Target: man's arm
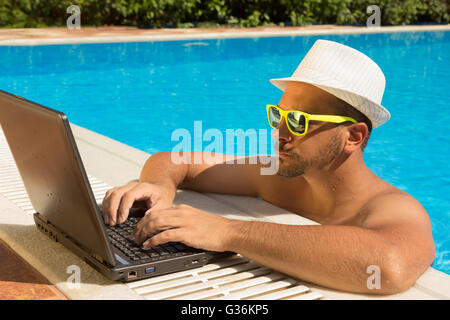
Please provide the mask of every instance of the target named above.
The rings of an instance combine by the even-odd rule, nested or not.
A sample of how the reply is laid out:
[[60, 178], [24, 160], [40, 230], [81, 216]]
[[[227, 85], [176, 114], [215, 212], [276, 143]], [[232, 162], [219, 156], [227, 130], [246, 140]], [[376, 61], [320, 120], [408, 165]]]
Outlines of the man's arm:
[[[262, 264], [301, 279], [329, 287], [348, 291], [364, 293], [389, 294], [401, 292], [412, 286], [417, 279], [431, 264], [434, 258], [434, 244], [432, 239], [430, 222], [427, 213], [417, 201], [408, 195], [390, 194], [375, 198], [368, 206], [368, 217], [362, 226], [330, 225], [308, 226], [297, 226], [260, 222], [236, 222], [233, 228], [236, 232], [229, 237], [228, 250], [234, 251]], [[367, 282], [373, 272], [373, 268], [379, 268], [381, 284], [380, 289], [369, 289]]]
[[[190, 246], [208, 250], [237, 252], [259, 263], [300, 279], [328, 287], [349, 291], [363, 293], [389, 294], [401, 292], [409, 288], [430, 265], [434, 257], [434, 247], [428, 215], [419, 203], [411, 197], [398, 194], [390, 194], [377, 197], [367, 204], [367, 218], [361, 226], [337, 225], [300, 226], [252, 221], [242, 221], [227, 219], [189, 206], [183, 205], [170, 209], [155, 211], [140, 221], [132, 237], [138, 242], [144, 242], [144, 246], [151, 247], [167, 242], [180, 241]], [[371, 290], [368, 281], [373, 274], [373, 267], [380, 271], [380, 288]], [[147, 240], [147, 236], [155, 231], [167, 229]]]
[[148, 207], [152, 210], [157, 209], [170, 208], [175, 197], [177, 188], [184, 188], [197, 191], [253, 196], [257, 196], [260, 186], [269, 184], [262, 181], [271, 178], [260, 174], [262, 165], [257, 162], [251, 165], [248, 157], [244, 157], [248, 160], [243, 164], [233, 162], [238, 157], [198, 152], [187, 153], [189, 161], [178, 163], [173, 161], [174, 154], [170, 152], [160, 152], [154, 154], [146, 161], [141, 172], [139, 182], [130, 182], [129, 184], [108, 190], [102, 203], [102, 207], [105, 223], [112, 225], [123, 222], [127, 219], [129, 211], [135, 201], [146, 201]]
[[261, 179], [260, 170], [261, 166], [259, 163], [251, 164], [248, 157], [243, 157], [246, 161], [241, 164], [235, 162], [238, 157], [219, 154], [215, 154], [202, 152], [190, 152], [187, 163], [176, 163], [172, 162], [173, 152], [161, 152], [153, 155], [147, 160], [141, 172], [140, 178], [140, 182], [159, 183], [170, 185], [174, 198], [177, 188], [186, 189], [203, 192], [209, 192], [253, 196], [257, 195], [258, 185]]

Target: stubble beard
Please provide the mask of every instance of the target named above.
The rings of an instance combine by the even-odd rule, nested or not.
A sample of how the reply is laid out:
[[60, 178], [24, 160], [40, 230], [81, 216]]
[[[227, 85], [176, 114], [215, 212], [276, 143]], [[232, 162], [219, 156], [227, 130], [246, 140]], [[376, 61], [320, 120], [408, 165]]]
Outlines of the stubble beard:
[[315, 167], [321, 169], [336, 159], [342, 152], [341, 145], [340, 135], [338, 133], [332, 137], [327, 145], [319, 151], [319, 153], [316, 157], [312, 158], [308, 158], [296, 153], [289, 153], [290, 157], [286, 159], [279, 158], [279, 168], [277, 174], [284, 177], [295, 177], [299, 176], [304, 175], [306, 171], [310, 168]]

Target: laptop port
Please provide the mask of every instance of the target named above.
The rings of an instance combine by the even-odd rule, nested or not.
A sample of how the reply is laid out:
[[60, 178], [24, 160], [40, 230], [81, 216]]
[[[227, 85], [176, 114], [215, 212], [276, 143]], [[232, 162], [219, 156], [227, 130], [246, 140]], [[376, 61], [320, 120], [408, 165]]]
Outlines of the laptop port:
[[152, 273], [155, 271], [155, 267], [149, 267], [145, 269], [145, 273], [147, 274]]
[[137, 276], [137, 271], [132, 271], [128, 272], [128, 279], [136, 278]]
[[198, 264], [199, 263], [199, 259], [193, 259], [191, 263], [192, 263], [192, 265]]

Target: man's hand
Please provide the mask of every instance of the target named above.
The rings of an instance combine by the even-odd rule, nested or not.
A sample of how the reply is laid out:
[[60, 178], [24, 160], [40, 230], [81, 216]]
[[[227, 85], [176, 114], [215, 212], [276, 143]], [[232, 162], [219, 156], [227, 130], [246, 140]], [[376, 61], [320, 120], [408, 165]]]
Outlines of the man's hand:
[[[213, 251], [228, 251], [227, 242], [231, 229], [234, 220], [221, 217], [216, 215], [187, 205], [182, 204], [173, 208], [157, 210], [153, 210], [148, 214], [138, 223], [134, 232], [130, 238], [140, 245], [143, 241], [143, 246], [148, 248], [169, 242], [182, 242], [189, 246], [201, 249]], [[150, 235], [157, 231], [162, 231], [147, 240]]]
[[154, 184], [143, 182], [131, 182], [126, 185], [108, 190], [102, 203], [102, 210], [105, 223], [112, 226], [118, 223], [120, 224], [126, 221], [128, 217], [129, 211], [135, 201], [145, 201], [149, 209], [146, 214], [153, 210], [162, 209], [171, 207], [173, 199], [173, 193], [170, 188], [160, 184]]

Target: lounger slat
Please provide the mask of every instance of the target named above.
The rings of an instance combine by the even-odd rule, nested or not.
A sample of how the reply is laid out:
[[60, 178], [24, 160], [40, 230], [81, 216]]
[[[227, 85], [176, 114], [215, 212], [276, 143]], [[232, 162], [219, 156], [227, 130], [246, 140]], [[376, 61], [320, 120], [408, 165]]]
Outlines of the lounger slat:
[[202, 275], [195, 274], [187, 278], [183, 278], [182, 281], [176, 279], [169, 281], [161, 282], [157, 284], [138, 288], [135, 290], [140, 294], [147, 294], [151, 292], [166, 289], [170, 289], [174, 287], [186, 286], [192, 283], [202, 282], [206, 283], [210, 279], [221, 277], [231, 274], [234, 274], [239, 272], [257, 268], [257, 265], [254, 263], [249, 263], [247, 264], [239, 265], [231, 267], [219, 269], [218, 270], [201, 274]]
[[248, 259], [239, 256], [235, 256], [225, 260], [216, 263], [212, 263], [196, 269], [193, 269], [160, 276], [143, 280], [127, 283], [130, 288], [135, 288], [156, 283], [170, 280], [174, 279], [187, 277], [193, 274], [199, 274], [210, 271], [215, 270], [242, 263], [248, 262]]
[[300, 286], [297, 286], [280, 291], [255, 296], [249, 299], [250, 300], [275, 300], [284, 298], [299, 294], [308, 292], [310, 289], [307, 287], [302, 285], [298, 285]]
[[256, 269], [248, 271], [241, 272], [237, 272], [233, 274], [221, 277], [216, 278], [212, 280], [207, 280], [207, 279], [203, 282], [197, 282], [192, 284], [188, 286], [180, 286], [169, 290], [165, 290], [148, 295], [144, 295], [144, 298], [149, 299], [185, 299], [186, 294], [194, 293], [197, 294], [200, 292], [206, 293], [205, 296], [209, 296], [208, 291], [222, 285], [226, 285], [226, 284], [244, 280], [244, 279], [253, 278], [263, 274], [266, 274], [270, 272], [269, 268], [261, 267]]

